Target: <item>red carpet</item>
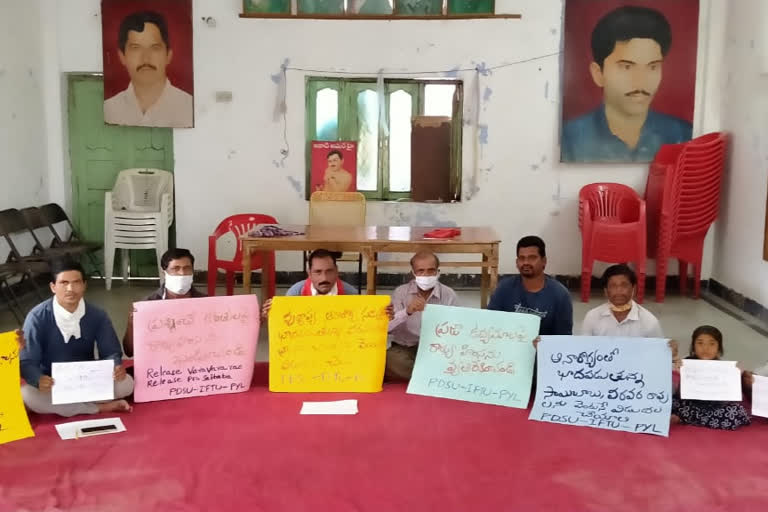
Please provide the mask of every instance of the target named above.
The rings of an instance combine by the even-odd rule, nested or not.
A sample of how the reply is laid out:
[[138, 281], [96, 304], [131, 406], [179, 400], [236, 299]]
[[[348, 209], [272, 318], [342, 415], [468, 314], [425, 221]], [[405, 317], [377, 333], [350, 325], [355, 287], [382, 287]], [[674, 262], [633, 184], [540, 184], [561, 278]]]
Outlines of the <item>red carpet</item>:
[[[61, 419], [32, 417], [37, 437], [0, 446], [0, 511], [152, 512], [211, 511], [452, 511], [515, 510], [612, 511], [764, 510], [768, 503], [768, 421], [757, 417], [752, 425], [735, 432], [719, 432], [695, 427], [673, 426], [670, 439], [527, 421], [528, 411], [407, 395], [403, 385], [387, 385], [382, 393], [302, 395], [268, 393], [266, 365], [257, 365], [254, 388], [248, 393], [139, 404], [131, 414], [121, 415], [128, 432], [72, 441], [60, 441], [52, 425]], [[302, 400], [334, 400], [351, 397], [359, 399], [358, 416], [298, 416]]]

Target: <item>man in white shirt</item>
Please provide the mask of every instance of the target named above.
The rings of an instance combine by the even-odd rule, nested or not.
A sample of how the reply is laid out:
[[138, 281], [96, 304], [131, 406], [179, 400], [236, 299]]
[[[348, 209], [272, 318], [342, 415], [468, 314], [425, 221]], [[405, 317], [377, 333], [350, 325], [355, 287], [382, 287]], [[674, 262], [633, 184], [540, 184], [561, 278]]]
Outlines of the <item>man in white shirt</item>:
[[457, 295], [451, 288], [439, 282], [439, 258], [430, 251], [419, 251], [411, 258], [411, 265], [414, 279], [407, 283], [396, 288], [393, 293], [394, 318], [390, 321], [388, 329], [391, 345], [387, 352], [385, 378], [390, 381], [409, 380], [412, 373], [420, 337], [422, 312], [427, 304], [445, 305], [452, 306], [457, 304]]
[[602, 278], [605, 292], [608, 302], [589, 311], [586, 315], [582, 325], [582, 334], [586, 336], [619, 336], [653, 338], [660, 338], [664, 337], [659, 321], [652, 313], [638, 304], [633, 300], [637, 279], [635, 273], [626, 265], [621, 264], [609, 267], [605, 272]]
[[172, 85], [166, 75], [166, 69], [173, 57], [166, 20], [160, 13], [149, 11], [132, 13], [124, 19], [120, 26], [118, 40], [119, 47], [118, 51], [119, 59], [130, 75], [131, 81], [127, 89], [104, 101], [104, 117], [106, 123], [122, 125], [184, 128], [193, 126], [193, 99], [190, 94]]

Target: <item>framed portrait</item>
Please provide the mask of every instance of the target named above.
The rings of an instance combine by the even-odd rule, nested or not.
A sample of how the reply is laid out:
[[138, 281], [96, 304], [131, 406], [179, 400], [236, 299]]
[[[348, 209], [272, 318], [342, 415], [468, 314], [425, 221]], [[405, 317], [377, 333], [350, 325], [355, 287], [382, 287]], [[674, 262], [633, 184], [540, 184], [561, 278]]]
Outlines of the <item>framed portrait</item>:
[[298, 14], [331, 14], [344, 15], [344, 0], [298, 0]]
[[694, 108], [699, 0], [656, 1], [646, 0], [623, 1], [615, 0], [566, 0], [565, 5], [564, 58], [561, 142], [561, 161], [568, 163], [623, 163], [652, 161], [661, 145], [685, 142], [691, 139]]
[[448, 14], [493, 14], [495, 10], [494, 0], [448, 0]]
[[265, 13], [290, 14], [291, 10], [291, 0], [244, 0], [243, 5], [243, 11], [245, 14], [252, 13]]
[[443, 0], [396, 0], [395, 9], [395, 14], [403, 16], [442, 16], [443, 12]]
[[192, 37], [192, 0], [102, 0], [102, 22], [104, 89], [104, 118], [106, 123], [116, 125], [185, 128], [194, 127], [194, 91]]
[[357, 141], [311, 141], [311, 192], [319, 191], [336, 192], [352, 192], [357, 191], [356, 173]]
[[374, 15], [389, 16], [393, 14], [393, 0], [348, 0], [347, 9], [347, 14], [352, 16], [359, 15]]

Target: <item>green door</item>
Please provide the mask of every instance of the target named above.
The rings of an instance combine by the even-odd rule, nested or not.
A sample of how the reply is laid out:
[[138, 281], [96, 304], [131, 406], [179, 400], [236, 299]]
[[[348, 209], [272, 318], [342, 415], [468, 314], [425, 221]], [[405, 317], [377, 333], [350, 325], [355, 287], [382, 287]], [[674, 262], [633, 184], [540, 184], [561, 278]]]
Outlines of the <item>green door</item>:
[[[69, 140], [73, 194], [73, 220], [86, 239], [104, 241], [104, 194], [112, 189], [120, 170], [131, 168], [156, 168], [173, 172], [173, 131], [169, 128], [126, 127], [105, 124], [103, 116], [103, 77], [90, 75], [70, 75], [68, 104], [69, 124]], [[130, 262], [131, 276], [157, 277], [157, 265], [154, 252], [150, 250], [132, 250]], [[173, 246], [173, 225], [169, 240], [169, 246]], [[115, 268], [119, 268], [119, 255], [115, 256]], [[120, 275], [116, 269], [114, 275]]]

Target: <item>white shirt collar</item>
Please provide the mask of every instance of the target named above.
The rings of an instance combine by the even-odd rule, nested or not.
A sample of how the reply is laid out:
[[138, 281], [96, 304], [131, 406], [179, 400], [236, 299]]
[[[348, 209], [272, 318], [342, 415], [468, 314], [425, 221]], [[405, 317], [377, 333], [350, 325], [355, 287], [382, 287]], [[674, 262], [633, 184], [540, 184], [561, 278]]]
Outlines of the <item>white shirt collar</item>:
[[[323, 295], [332, 296], [338, 295], [338, 283], [335, 283], [330, 291], [326, 294]], [[315, 284], [311, 284], [311, 292], [312, 296], [320, 295], [319, 294], [317, 290], [314, 285]]]
[[138, 112], [145, 116], [151, 112], [155, 106], [162, 104], [161, 100], [168, 94], [172, 87], [169, 79], [167, 77], [165, 83], [163, 90], [161, 94], [153, 104], [148, 108], [146, 112], [142, 112], [139, 101], [134, 88], [132, 81], [129, 84], [127, 89], [128, 97], [130, 98]]
[[64, 343], [68, 343], [72, 337], [78, 340], [81, 336], [80, 320], [85, 316], [85, 306], [84, 299], [81, 298], [75, 311], [71, 313], [60, 305], [56, 297], [53, 297], [53, 312], [55, 322], [64, 339]]

